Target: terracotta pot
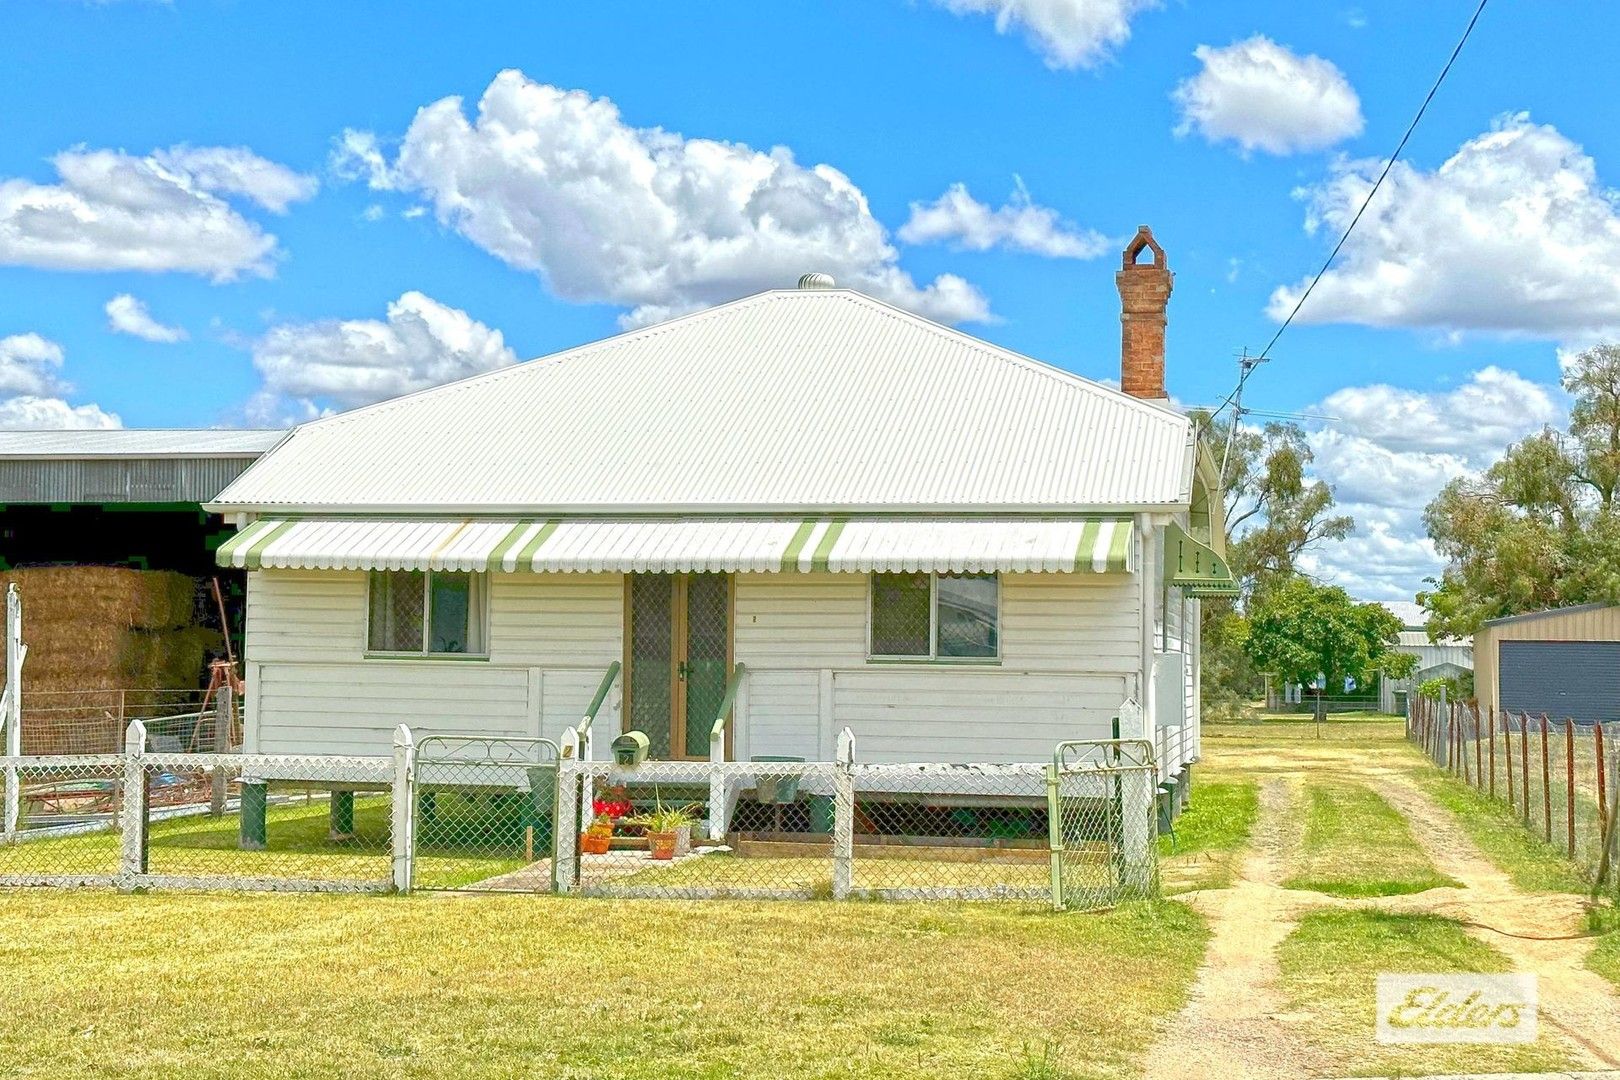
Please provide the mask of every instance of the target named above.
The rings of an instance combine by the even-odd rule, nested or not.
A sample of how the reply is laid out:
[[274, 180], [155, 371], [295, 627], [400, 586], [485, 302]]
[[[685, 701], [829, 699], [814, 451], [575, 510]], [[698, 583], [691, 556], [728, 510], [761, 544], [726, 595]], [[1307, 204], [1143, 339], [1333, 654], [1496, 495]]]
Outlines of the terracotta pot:
[[611, 847], [611, 836], [586, 832], [581, 835], [581, 851], [585, 854], [607, 854]]
[[678, 835], [674, 832], [648, 832], [651, 858], [657, 860], [672, 860], [675, 856]]

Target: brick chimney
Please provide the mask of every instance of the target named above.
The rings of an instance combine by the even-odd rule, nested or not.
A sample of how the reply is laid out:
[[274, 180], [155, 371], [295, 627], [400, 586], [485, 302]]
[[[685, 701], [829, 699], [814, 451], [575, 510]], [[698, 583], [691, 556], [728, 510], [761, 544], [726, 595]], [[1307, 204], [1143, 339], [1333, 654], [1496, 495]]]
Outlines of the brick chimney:
[[[1122, 347], [1121, 386], [1125, 393], [1144, 399], [1164, 399], [1168, 397], [1165, 386], [1165, 333], [1167, 321], [1166, 309], [1173, 287], [1173, 274], [1168, 270], [1164, 250], [1155, 240], [1149, 226], [1142, 225], [1124, 251], [1122, 268], [1115, 276], [1121, 299]], [[1151, 262], [1139, 261], [1145, 251], [1151, 253]]]

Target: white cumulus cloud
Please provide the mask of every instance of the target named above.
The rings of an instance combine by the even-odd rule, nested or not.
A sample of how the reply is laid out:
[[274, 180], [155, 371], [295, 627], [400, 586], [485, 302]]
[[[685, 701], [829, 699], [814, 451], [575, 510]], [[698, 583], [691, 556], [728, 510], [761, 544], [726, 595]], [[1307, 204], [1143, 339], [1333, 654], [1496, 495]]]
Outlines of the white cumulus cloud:
[[1130, 20], [1142, 11], [1158, 6], [1158, 0], [934, 0], [938, 4], [956, 15], [993, 15], [997, 32], [1004, 34], [1020, 29], [1052, 69], [1071, 69], [1094, 66], [1107, 59], [1130, 38]]
[[1317, 55], [1301, 56], [1261, 34], [1225, 47], [1198, 46], [1193, 55], [1204, 65], [1199, 73], [1179, 83], [1172, 95], [1182, 115], [1176, 134], [1197, 133], [1212, 143], [1233, 142], [1245, 153], [1257, 150], [1279, 155], [1326, 148], [1362, 132], [1364, 124], [1358, 95], [1338, 67]]
[[315, 182], [241, 148], [179, 146], [140, 157], [122, 151], [75, 148], [52, 158], [60, 182], [47, 185], [20, 178], [0, 179], [0, 263], [59, 270], [189, 272], [225, 282], [246, 274], [270, 276], [278, 250], [276, 238], [239, 212], [225, 197], [236, 196], [278, 214], [291, 203], [313, 195]]
[[1487, 365], [1453, 388], [1425, 392], [1382, 384], [1348, 387], [1331, 393], [1309, 411], [1338, 416], [1340, 421], [1311, 432], [1308, 439], [1315, 456], [1312, 472], [1332, 485], [1341, 511], [1356, 518], [1357, 532], [1342, 542], [1324, 544], [1302, 561], [1302, 567], [1367, 599], [1410, 600], [1426, 578], [1438, 575], [1444, 564], [1426, 535], [1421, 512], [1449, 479], [1484, 472], [1513, 443], [1549, 424], [1558, 425], [1566, 420], [1567, 400], [1559, 386], [1534, 382], [1510, 370]]
[[[1563, 339], [1599, 334], [1620, 326], [1620, 199], [1599, 181], [1595, 162], [1582, 148], [1550, 125], [1537, 125], [1524, 113], [1500, 117], [1490, 130], [1470, 140], [1434, 171], [1397, 162], [1339, 257], [1301, 309], [1298, 321], [1437, 329], [1451, 333], [1474, 331]], [[1363, 201], [1383, 162], [1344, 161], [1322, 182], [1298, 193], [1307, 202], [1306, 230], [1336, 240]], [[1276, 288], [1267, 311], [1280, 320], [1292, 309], [1306, 282]]]
[[130, 335], [155, 343], [174, 343], [186, 340], [188, 335], [184, 328], [164, 324], [153, 318], [144, 302], [125, 292], [114, 297], [104, 306], [109, 328], [115, 332]]
[[610, 100], [533, 81], [510, 69], [491, 81], [470, 118], [460, 97], [446, 97], [419, 110], [391, 160], [371, 133], [350, 131], [339, 139], [333, 162], [339, 174], [365, 177], [374, 189], [409, 192], [426, 200], [440, 222], [513, 267], [537, 273], [556, 295], [574, 302], [603, 302], [632, 308], [624, 324], [641, 325], [765, 288], [791, 286], [803, 272], [823, 270], [848, 285], [943, 322], [982, 320], [989, 315], [985, 298], [964, 279], [947, 273], [922, 286], [898, 266], [898, 254], [858, 186], [831, 165], [802, 166], [784, 146], [763, 151], [738, 143], [684, 137], [660, 128], [631, 128]]
[[0, 337], [0, 429], [104, 428], [121, 426], [120, 418], [93, 404], [75, 406], [63, 399], [73, 388], [60, 376], [65, 353], [59, 344], [36, 333], [28, 332]]
[[952, 184], [945, 193], [931, 203], [912, 202], [909, 219], [897, 232], [899, 239], [909, 244], [948, 243], [962, 250], [985, 251], [998, 248], [1056, 258], [1090, 259], [1104, 253], [1110, 245], [1107, 238], [1094, 230], [1082, 229], [1061, 217], [1055, 210], [1034, 203], [1020, 180], [1010, 201], [996, 209], [975, 199], [963, 183]]
[[515, 363], [517, 355], [505, 344], [502, 333], [417, 291], [408, 291], [388, 305], [385, 319], [326, 320], [273, 326], [253, 346], [253, 362], [263, 378], [263, 387], [247, 410], [255, 421], [279, 423], [366, 404]]

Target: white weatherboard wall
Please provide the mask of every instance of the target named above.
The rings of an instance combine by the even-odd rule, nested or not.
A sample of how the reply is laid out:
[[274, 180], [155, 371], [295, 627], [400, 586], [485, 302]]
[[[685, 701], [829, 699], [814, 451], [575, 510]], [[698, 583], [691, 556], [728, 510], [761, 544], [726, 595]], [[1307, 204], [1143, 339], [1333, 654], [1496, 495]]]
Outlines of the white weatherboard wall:
[[[622, 579], [619, 575], [491, 575], [489, 660], [410, 660], [365, 658], [366, 576], [363, 572], [260, 571], [249, 574], [246, 653], [248, 663], [249, 749], [263, 753], [391, 754], [394, 726], [404, 722], [423, 734], [463, 734], [555, 737], [582, 717], [608, 665], [621, 657]], [[597, 720], [598, 743], [618, 733], [617, 692]]]
[[852, 728], [861, 761], [1046, 761], [1059, 740], [1108, 736], [1112, 720], [1140, 668], [1140, 616], [1135, 579], [1129, 575], [1003, 574], [1001, 592], [1002, 656], [998, 664], [870, 662], [867, 657], [867, 577], [854, 574], [738, 575], [734, 655], [750, 669], [746, 704], [737, 735], [737, 755], [788, 754], [814, 759], [830, 759], [838, 730]]
[[[1142, 660], [1139, 585], [1132, 574], [1006, 574], [1001, 579], [1002, 658], [995, 664], [884, 663], [867, 660], [868, 580], [865, 574], [736, 574], [735, 578], [735, 655], [751, 672], [735, 718], [734, 755], [785, 754], [829, 761], [840, 729], [851, 727], [864, 761], [1046, 761], [1059, 740], [1107, 737], [1122, 700], [1135, 691]], [[393, 728], [402, 721], [423, 732], [554, 736], [579, 720], [608, 665], [623, 656], [623, 577], [615, 574], [491, 574], [489, 660], [406, 660], [365, 658], [366, 574], [340, 571], [257, 571], [248, 576], [249, 747], [262, 753], [390, 753]], [[597, 746], [619, 733], [621, 687], [597, 721]]]

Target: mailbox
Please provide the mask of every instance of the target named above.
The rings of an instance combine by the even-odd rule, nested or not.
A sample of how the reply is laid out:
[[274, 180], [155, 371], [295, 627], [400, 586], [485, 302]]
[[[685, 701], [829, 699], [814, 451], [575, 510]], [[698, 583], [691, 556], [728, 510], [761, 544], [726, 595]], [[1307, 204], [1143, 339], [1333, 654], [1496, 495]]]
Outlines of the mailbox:
[[611, 745], [614, 762], [620, 767], [633, 767], [645, 761], [648, 755], [649, 741], [646, 734], [638, 730], [632, 730], [621, 735], [614, 739]]

